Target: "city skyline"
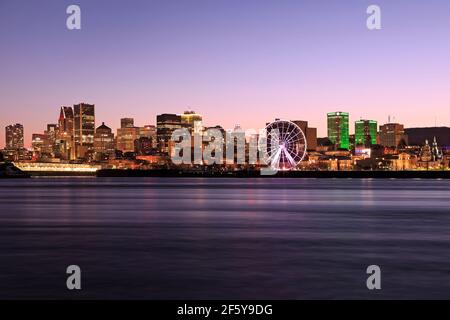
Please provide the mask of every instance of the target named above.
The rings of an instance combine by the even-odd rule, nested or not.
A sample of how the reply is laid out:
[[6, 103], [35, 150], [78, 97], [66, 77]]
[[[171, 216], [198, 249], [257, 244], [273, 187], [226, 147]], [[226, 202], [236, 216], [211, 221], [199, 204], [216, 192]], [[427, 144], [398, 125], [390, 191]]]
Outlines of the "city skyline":
[[[389, 115], [407, 127], [449, 126], [450, 121], [448, 85], [450, 47], [446, 43], [446, 32], [450, 27], [446, 12], [450, 5], [447, 1], [422, 2], [416, 1], [377, 1], [382, 10], [383, 30], [370, 31], [365, 27], [367, 1], [349, 1], [345, 3], [330, 3], [326, 1], [276, 1], [263, 3], [252, 1], [230, 5], [230, 1], [215, 1], [213, 6], [202, 0], [189, 3], [135, 1], [132, 7], [125, 2], [77, 1], [82, 10], [82, 30], [70, 31], [65, 28], [67, 1], [48, 1], [38, 4], [21, 1], [0, 3], [0, 42], [9, 44], [2, 49], [0, 88], [2, 116], [0, 122], [2, 128], [15, 123], [23, 123], [25, 130], [25, 145], [30, 146], [32, 133], [42, 133], [47, 123], [56, 123], [55, 108], [84, 101], [96, 104], [96, 126], [104, 122], [115, 132], [120, 125], [119, 118], [134, 117], [139, 125], [155, 124], [156, 115], [164, 113], [179, 113], [189, 108], [203, 115], [207, 126], [221, 125], [228, 129], [239, 123], [243, 128], [261, 128], [269, 120], [275, 118], [308, 120], [311, 126], [318, 128], [318, 137], [327, 136], [326, 113], [338, 110], [349, 112], [351, 124], [360, 119], [375, 119], [380, 124], [387, 123]], [[4, 147], [4, 130], [0, 130], [0, 147]]]

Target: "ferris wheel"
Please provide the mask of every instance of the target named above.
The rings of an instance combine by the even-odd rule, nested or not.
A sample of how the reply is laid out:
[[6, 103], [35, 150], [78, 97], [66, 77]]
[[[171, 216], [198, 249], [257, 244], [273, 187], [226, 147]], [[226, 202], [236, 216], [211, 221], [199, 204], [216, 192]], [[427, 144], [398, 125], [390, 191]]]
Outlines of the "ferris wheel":
[[298, 125], [290, 121], [282, 120], [277, 120], [266, 126], [265, 131], [267, 139], [267, 145], [264, 151], [266, 162], [273, 170], [290, 170], [296, 168], [298, 164], [302, 161], [306, 153], [306, 140], [305, 135]]

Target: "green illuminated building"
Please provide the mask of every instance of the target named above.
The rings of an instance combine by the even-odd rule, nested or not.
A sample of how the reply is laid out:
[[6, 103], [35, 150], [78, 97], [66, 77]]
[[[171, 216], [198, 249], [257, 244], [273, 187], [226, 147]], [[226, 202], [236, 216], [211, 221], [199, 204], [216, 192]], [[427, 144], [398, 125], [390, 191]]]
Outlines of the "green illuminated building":
[[349, 113], [345, 112], [333, 112], [327, 114], [328, 132], [328, 139], [334, 144], [337, 149], [347, 149], [348, 151], [350, 145], [349, 140]]
[[371, 145], [376, 144], [376, 138], [378, 129], [377, 122], [378, 121], [370, 120], [359, 120], [355, 122], [355, 145], [364, 145], [368, 147]]

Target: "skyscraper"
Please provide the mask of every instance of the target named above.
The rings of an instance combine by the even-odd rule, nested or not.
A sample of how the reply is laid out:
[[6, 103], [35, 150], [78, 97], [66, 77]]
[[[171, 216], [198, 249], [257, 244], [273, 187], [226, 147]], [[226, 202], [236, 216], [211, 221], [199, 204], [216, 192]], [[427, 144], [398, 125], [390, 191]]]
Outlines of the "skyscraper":
[[45, 141], [44, 143], [42, 152], [48, 153], [49, 154], [53, 156], [55, 155], [56, 147], [57, 128], [58, 128], [57, 124], [48, 124], [47, 127], [47, 131], [46, 129], [44, 133], [45, 135]]
[[119, 121], [121, 121], [121, 128], [130, 128], [134, 127], [134, 119], [132, 118], [123, 118]]
[[139, 139], [140, 128], [134, 126], [134, 118], [121, 118], [121, 127], [117, 129], [117, 144], [116, 149], [125, 152], [134, 152], [135, 148], [135, 140]]
[[395, 123], [388, 123], [380, 126], [380, 130], [379, 134], [380, 144], [386, 147], [398, 147], [401, 141], [408, 142], [407, 136], [405, 135], [404, 126], [403, 124]]
[[103, 121], [102, 125], [97, 128], [94, 137], [94, 150], [96, 154], [96, 159], [101, 160], [105, 158], [109, 158], [115, 152], [114, 139], [114, 135], [109, 127], [108, 128]]
[[65, 160], [72, 160], [76, 158], [74, 140], [74, 113], [72, 107], [63, 106], [60, 110], [60, 115], [58, 121], [57, 143], [58, 148], [58, 152], [60, 157]]
[[333, 112], [327, 114], [328, 134], [328, 138], [334, 145], [336, 149], [349, 149], [349, 114], [346, 112]]
[[15, 125], [10, 125], [5, 128], [6, 149], [12, 150], [16, 150], [23, 149], [24, 147], [24, 129], [22, 124], [13, 124]]
[[159, 151], [164, 153], [169, 154], [171, 141], [171, 136], [173, 132], [177, 129], [182, 128], [181, 117], [180, 115], [172, 114], [162, 114], [157, 116], [157, 137], [158, 147]]
[[364, 145], [368, 147], [377, 143], [376, 139], [378, 130], [377, 121], [371, 120], [359, 120], [355, 122], [355, 145]]
[[95, 107], [96, 106], [84, 103], [79, 104], [74, 106], [74, 139], [76, 154], [77, 158], [84, 158], [89, 151], [93, 151], [94, 147], [95, 121]]
[[182, 114], [181, 115], [181, 120], [182, 126], [187, 128], [193, 133], [200, 133], [201, 130], [202, 132], [202, 115], [198, 114], [191, 110], [192, 111], [186, 111]]

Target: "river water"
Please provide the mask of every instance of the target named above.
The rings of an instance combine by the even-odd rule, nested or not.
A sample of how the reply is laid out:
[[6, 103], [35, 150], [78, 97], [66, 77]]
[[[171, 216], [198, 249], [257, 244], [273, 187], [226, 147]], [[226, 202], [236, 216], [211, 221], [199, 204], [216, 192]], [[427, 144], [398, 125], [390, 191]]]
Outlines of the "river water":
[[[25, 298], [56, 299], [61, 298], [146, 299], [309, 299], [450, 298], [450, 181], [439, 180], [225, 178], [40, 178], [0, 181], [0, 299]], [[82, 291], [69, 291], [66, 287], [66, 267], [77, 264], [82, 270]], [[366, 286], [366, 267], [377, 264], [381, 269], [381, 290], [368, 290]]]

